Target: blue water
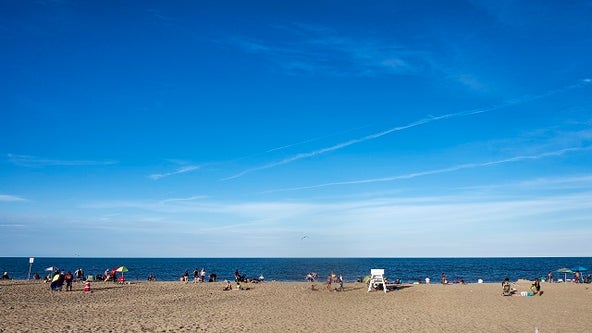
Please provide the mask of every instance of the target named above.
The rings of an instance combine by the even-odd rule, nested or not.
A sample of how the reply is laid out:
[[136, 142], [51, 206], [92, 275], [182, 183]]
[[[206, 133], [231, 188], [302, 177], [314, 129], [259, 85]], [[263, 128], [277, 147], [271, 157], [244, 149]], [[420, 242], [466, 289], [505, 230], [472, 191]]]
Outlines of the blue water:
[[[507, 276], [513, 281], [520, 279], [530, 279], [546, 276], [548, 272], [559, 268], [581, 266], [589, 268], [583, 275], [592, 274], [592, 257], [544, 258], [195, 258], [35, 258], [30, 275], [37, 273], [42, 277], [48, 273], [43, 270], [51, 265], [72, 272], [81, 267], [87, 274], [102, 274], [105, 270], [124, 265], [130, 270], [125, 275], [127, 280], [144, 280], [151, 272], [161, 281], [177, 281], [185, 270], [189, 270], [190, 278], [195, 268], [205, 268], [209, 277], [210, 272], [217, 274], [218, 280], [233, 279], [235, 269], [249, 278], [263, 275], [267, 281], [305, 281], [305, 277], [308, 272], [317, 272], [321, 281], [332, 272], [343, 275], [345, 281], [353, 281], [370, 273], [370, 268], [384, 268], [386, 277], [390, 280], [400, 279], [404, 282], [412, 282], [429, 277], [435, 282], [440, 281], [441, 273], [445, 272], [450, 282], [457, 277], [471, 283], [483, 278], [484, 282], [500, 282]], [[10, 277], [16, 279], [27, 279], [29, 268], [29, 258], [0, 257], [0, 272], [8, 272]], [[564, 277], [563, 273], [554, 273], [556, 279]]]

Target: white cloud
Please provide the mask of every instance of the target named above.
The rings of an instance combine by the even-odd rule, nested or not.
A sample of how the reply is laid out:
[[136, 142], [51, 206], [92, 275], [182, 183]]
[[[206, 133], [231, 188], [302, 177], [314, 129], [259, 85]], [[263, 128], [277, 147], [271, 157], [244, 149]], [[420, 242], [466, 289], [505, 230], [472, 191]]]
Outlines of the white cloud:
[[[122, 245], [117, 242], [133, 235], [138, 239], [157, 239], [165, 247], [159, 247], [159, 253], [137, 252], [145, 256], [156, 255], [160, 256], [173, 255], [179, 240], [192, 236], [200, 237], [199, 247], [204, 256], [232, 256], [240, 252], [252, 256], [370, 256], [374, 253], [392, 253], [398, 256], [461, 256], [476, 255], [465, 248], [454, 245], [469, 241], [475, 246], [480, 243], [479, 255], [500, 255], [500, 250], [492, 240], [504, 238], [507, 251], [515, 250], [511, 255], [528, 255], [519, 237], [504, 236], [504, 229], [523, 236], [536, 229], [537, 241], [548, 242], [559, 234], [592, 232], [587, 219], [592, 213], [592, 193], [589, 186], [590, 176], [572, 177], [526, 180], [477, 192], [473, 189], [450, 189], [449, 194], [438, 196], [414, 196], [407, 193], [365, 193], [359, 197], [314, 199], [294, 201], [268, 200], [249, 200], [226, 202], [199, 196], [153, 200], [106, 201], [78, 207], [73, 216], [42, 216], [43, 221], [51, 221], [52, 228], [66, 227], [73, 232], [77, 229], [94, 231], [86, 234], [98, 234], [108, 237], [113, 243], [109, 248], [116, 254], [119, 246], [125, 246], [126, 251], [140, 251], [126, 242]], [[15, 227], [7, 222], [13, 220], [35, 230], [48, 227], [47, 223], [37, 223], [40, 215], [25, 219], [18, 215], [14, 218], [0, 217], [4, 227]], [[569, 187], [581, 180], [588, 184], [577, 189], [564, 191], [562, 184]], [[309, 235], [306, 246], [300, 241], [303, 234]], [[537, 255], [559, 255], [555, 251]], [[431, 247], [423, 246], [426, 240], [432, 243]], [[187, 251], [193, 250], [193, 245], [188, 244]], [[275, 253], [264, 252], [272, 247]], [[170, 252], [161, 252], [166, 247]]]
[[26, 201], [28, 200], [19, 196], [10, 195], [0, 194], [0, 202], [19, 202]]

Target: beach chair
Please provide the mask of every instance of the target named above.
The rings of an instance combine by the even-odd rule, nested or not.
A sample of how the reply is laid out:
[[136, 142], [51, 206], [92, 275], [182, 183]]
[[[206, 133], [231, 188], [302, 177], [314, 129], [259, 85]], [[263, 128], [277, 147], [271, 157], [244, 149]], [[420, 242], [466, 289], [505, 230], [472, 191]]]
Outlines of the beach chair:
[[387, 291], [386, 282], [384, 278], [384, 269], [371, 269], [371, 273], [369, 282], [368, 291], [369, 292], [373, 289], [377, 288], [381, 283], [382, 287], [385, 294]]

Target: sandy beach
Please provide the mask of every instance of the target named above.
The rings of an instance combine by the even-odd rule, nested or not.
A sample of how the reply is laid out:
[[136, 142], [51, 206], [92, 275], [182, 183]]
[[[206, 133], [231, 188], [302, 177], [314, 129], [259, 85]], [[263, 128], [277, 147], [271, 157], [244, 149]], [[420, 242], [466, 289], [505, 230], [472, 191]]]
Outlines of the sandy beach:
[[[2, 281], [0, 285], [0, 332], [248, 332], [471, 332], [592, 332], [592, 284], [542, 284], [543, 295], [528, 297], [502, 297], [500, 283], [453, 285], [403, 285], [401, 289], [384, 294], [381, 290], [368, 292], [364, 283], [345, 283], [345, 291], [328, 291], [322, 283], [317, 283], [314, 291], [309, 283], [268, 282], [256, 284], [243, 284], [250, 290], [223, 291], [224, 283], [137, 282], [121, 285], [102, 282], [92, 282], [91, 292], [84, 292], [84, 284], [76, 283], [73, 291], [51, 291], [47, 283], [28, 281]], [[514, 284], [518, 291], [527, 291], [531, 282], [520, 280]]]

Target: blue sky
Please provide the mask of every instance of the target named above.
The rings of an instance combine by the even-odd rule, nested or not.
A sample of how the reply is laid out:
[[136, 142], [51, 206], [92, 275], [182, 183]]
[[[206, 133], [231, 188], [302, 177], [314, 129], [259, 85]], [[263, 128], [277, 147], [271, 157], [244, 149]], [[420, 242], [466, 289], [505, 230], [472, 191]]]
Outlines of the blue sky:
[[1, 1], [0, 6], [0, 110], [0, 252], [2, 256], [163, 257], [367, 257], [588, 256], [592, 253], [592, 12], [591, 1], [278, 1], [106, 1]]

